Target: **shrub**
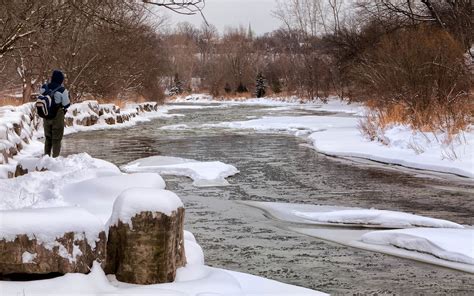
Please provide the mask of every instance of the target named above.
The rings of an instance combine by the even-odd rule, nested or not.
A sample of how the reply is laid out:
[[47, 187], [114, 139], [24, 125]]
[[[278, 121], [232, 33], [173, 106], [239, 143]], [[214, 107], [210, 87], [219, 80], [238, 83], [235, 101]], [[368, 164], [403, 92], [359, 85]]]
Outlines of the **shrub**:
[[419, 130], [441, 130], [453, 134], [466, 127], [469, 123], [470, 95], [469, 96], [471, 78], [465, 62], [463, 46], [454, 39], [448, 32], [438, 29], [419, 26], [420, 27], [402, 29], [382, 37], [380, 42], [363, 54], [360, 63], [354, 67], [352, 74], [356, 87], [354, 93], [356, 97], [373, 100], [373, 109], [379, 112], [378, 118], [382, 125], [392, 122], [402, 121]]

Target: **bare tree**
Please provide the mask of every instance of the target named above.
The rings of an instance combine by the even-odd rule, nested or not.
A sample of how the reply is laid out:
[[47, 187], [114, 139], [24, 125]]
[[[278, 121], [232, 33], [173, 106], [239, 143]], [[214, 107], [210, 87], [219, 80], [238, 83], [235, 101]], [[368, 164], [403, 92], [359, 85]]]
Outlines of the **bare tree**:
[[474, 38], [474, 5], [472, 0], [382, 0], [376, 1], [366, 0], [358, 2], [358, 7], [364, 12], [383, 21], [396, 17], [400, 20], [400, 25], [408, 24], [415, 25], [421, 23], [426, 23], [435, 25], [449, 32], [455, 36], [458, 41], [462, 43], [466, 50], [472, 47]]

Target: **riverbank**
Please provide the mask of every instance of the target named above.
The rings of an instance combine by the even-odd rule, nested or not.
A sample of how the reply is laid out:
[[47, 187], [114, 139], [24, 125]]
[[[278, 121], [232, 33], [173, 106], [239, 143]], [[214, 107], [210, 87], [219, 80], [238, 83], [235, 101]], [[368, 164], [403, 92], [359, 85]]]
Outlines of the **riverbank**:
[[474, 179], [474, 127], [458, 135], [451, 141], [447, 141], [447, 135], [440, 133], [414, 131], [407, 125], [393, 125], [381, 130], [377, 141], [369, 139], [361, 133], [359, 126], [363, 115], [367, 112], [366, 108], [359, 104], [349, 104], [334, 97], [325, 104], [320, 102], [311, 102], [301, 103], [297, 98], [279, 99], [281, 98], [220, 101], [205, 95], [193, 95], [185, 98], [178, 98], [175, 102], [198, 103], [209, 103], [227, 105], [255, 105], [272, 106], [281, 111], [285, 109], [300, 110], [315, 110], [331, 113], [341, 113], [341, 116], [280, 116], [267, 116], [246, 121], [226, 122], [204, 126], [208, 128], [253, 129], [257, 131], [286, 132], [307, 139], [317, 151], [325, 154], [341, 157], [361, 158], [383, 163], [402, 166], [415, 169], [452, 174]]
[[[28, 103], [20, 106], [8, 106], [0, 107], [0, 178], [12, 178], [24, 174], [29, 170], [34, 169], [26, 160], [31, 156], [42, 156], [43, 144], [37, 140], [44, 137], [42, 125], [42, 119], [38, 117], [33, 103]], [[128, 128], [135, 125], [140, 122], [145, 122], [158, 117], [168, 117], [166, 108], [158, 108], [158, 104], [153, 102], [130, 104], [126, 105], [124, 109], [112, 104], [100, 104], [96, 101], [86, 101], [81, 103], [73, 104], [69, 109], [65, 116], [65, 135], [81, 131]]]

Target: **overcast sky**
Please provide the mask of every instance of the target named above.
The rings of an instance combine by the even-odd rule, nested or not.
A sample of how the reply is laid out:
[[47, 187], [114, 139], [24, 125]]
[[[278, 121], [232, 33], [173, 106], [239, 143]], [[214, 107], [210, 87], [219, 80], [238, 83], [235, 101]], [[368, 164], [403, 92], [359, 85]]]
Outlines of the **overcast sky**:
[[[247, 28], [250, 23], [254, 32], [259, 35], [268, 32], [272, 31], [280, 27], [280, 21], [275, 18], [271, 15], [272, 10], [274, 10], [276, 5], [276, 0], [206, 0], [206, 6], [204, 10], [204, 13], [209, 23], [215, 25], [219, 30], [222, 33], [226, 26], [230, 26], [237, 27], [241, 25]], [[187, 21], [198, 26], [202, 23], [202, 18], [199, 16], [185, 16], [168, 13], [172, 23], [183, 21]]]

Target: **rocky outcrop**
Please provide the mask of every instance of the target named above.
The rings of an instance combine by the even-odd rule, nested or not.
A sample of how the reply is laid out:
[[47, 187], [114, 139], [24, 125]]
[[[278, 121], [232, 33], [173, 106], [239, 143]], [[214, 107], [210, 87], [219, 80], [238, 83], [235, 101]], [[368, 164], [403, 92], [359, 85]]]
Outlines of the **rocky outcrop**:
[[91, 214], [79, 208], [57, 208], [53, 209], [39, 209], [19, 210], [3, 212], [0, 238], [0, 275], [17, 274], [82, 273], [88, 273], [94, 261], [105, 262], [106, 250], [106, 236], [101, 222]]
[[[186, 264], [184, 245], [184, 209], [178, 197], [168, 191], [147, 189], [146, 192], [132, 189], [124, 192], [117, 200], [114, 205], [114, 213], [110, 221], [117, 220], [110, 226], [107, 245], [107, 254], [106, 273], [115, 274], [119, 281], [136, 284], [153, 284], [173, 282], [176, 276], [176, 270]], [[153, 204], [159, 202], [166, 204], [181, 204], [169, 213], [164, 213], [156, 209]], [[150, 197], [149, 211], [144, 210], [134, 214], [130, 213], [139, 209], [144, 197]], [[125, 217], [122, 213], [134, 216], [130, 218]], [[147, 207], [145, 202], [143, 208]]]

